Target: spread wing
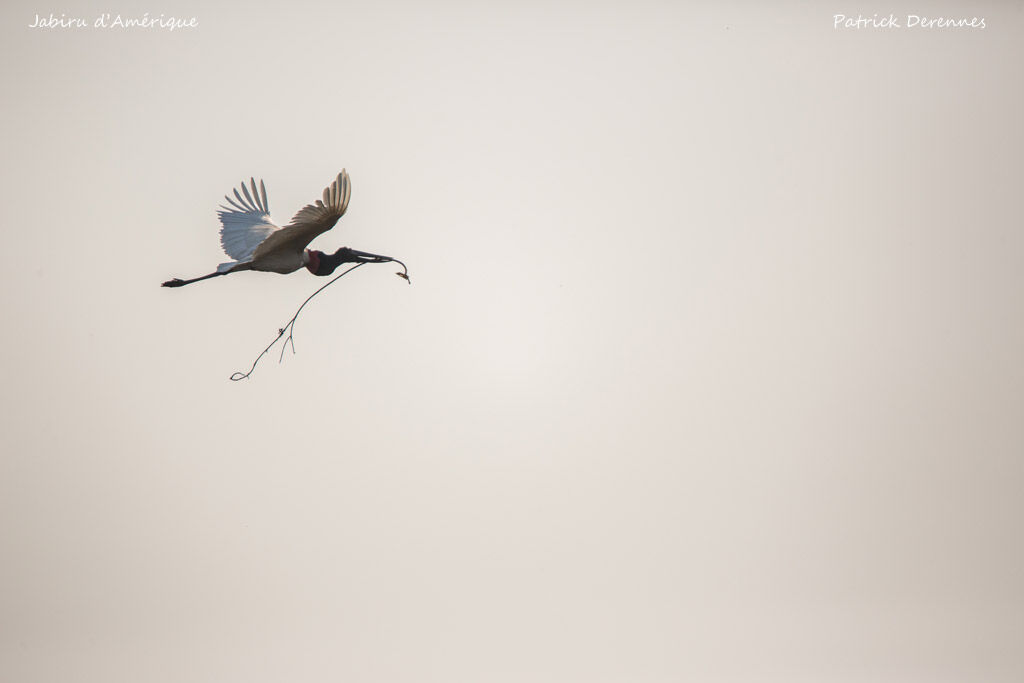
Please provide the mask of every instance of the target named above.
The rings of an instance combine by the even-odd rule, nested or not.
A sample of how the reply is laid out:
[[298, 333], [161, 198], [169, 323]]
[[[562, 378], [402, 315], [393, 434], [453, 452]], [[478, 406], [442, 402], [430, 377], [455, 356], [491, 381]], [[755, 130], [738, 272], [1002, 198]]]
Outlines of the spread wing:
[[218, 214], [222, 227], [220, 233], [223, 250], [232, 258], [240, 262], [250, 261], [258, 246], [280, 228], [270, 220], [266, 189], [261, 179], [258, 192], [255, 181], [251, 178], [252, 195], [244, 182], [241, 185], [242, 195], [237, 188], [234, 192], [235, 199], [228, 195], [224, 197], [230, 206], [222, 206]]
[[253, 254], [254, 258], [279, 248], [285, 248], [301, 251], [317, 236], [331, 229], [346, 212], [351, 192], [351, 186], [347, 172], [343, 170], [328, 188], [324, 189], [322, 199], [299, 210], [287, 226], [272, 231]]

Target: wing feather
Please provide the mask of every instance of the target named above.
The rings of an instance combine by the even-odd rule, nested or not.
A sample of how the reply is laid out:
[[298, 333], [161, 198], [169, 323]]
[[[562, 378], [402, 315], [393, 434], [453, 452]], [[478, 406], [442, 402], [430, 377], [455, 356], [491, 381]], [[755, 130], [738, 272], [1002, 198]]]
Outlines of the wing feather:
[[247, 211], [247, 209], [241, 204], [235, 201], [229, 196], [226, 195], [225, 198], [234, 208], [241, 212]]
[[317, 236], [331, 229], [346, 212], [351, 193], [351, 185], [347, 172], [344, 169], [322, 193], [322, 200], [318, 199], [314, 204], [309, 204], [298, 211], [287, 226], [277, 229], [269, 234], [252, 255], [254, 259], [273, 250], [285, 247], [302, 250]]
[[249, 193], [248, 189], [243, 181], [241, 185], [241, 188], [244, 194], [247, 206], [255, 210], [259, 210], [258, 209]]
[[240, 185], [244, 198], [237, 189], [233, 189], [234, 199], [228, 195], [224, 196], [230, 206], [221, 206], [218, 215], [222, 226], [220, 233], [222, 247], [227, 255], [239, 262], [251, 261], [257, 248], [271, 235], [281, 229], [270, 220], [265, 187], [261, 179], [260, 183], [261, 193], [257, 193], [254, 179], [250, 178], [254, 199], [243, 181]]

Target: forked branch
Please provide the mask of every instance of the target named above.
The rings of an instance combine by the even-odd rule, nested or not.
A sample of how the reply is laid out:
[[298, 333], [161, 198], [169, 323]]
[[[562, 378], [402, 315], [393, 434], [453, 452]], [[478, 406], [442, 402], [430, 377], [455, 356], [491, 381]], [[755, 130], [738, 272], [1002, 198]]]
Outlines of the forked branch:
[[294, 338], [294, 331], [296, 320], [303, 309], [316, 295], [341, 278], [354, 270], [370, 263], [381, 263], [391, 261], [397, 263], [403, 268], [402, 272], [395, 273], [411, 284], [406, 265], [400, 260], [386, 257], [382, 257], [378, 260], [360, 262], [345, 270], [315, 291], [300, 305], [296, 312], [284, 327], [280, 328], [277, 337], [257, 356], [248, 372], [235, 372], [229, 377], [233, 382], [249, 378], [254, 371], [258, 363], [287, 332], [287, 337], [282, 345], [279, 357], [279, 363], [283, 361], [283, 353], [290, 343], [294, 355], [295, 351]]

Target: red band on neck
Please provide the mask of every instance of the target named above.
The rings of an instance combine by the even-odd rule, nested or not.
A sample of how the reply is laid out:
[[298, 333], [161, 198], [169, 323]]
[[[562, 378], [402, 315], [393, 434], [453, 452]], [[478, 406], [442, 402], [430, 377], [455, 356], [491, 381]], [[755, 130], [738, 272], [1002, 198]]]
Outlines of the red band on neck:
[[315, 275], [319, 269], [320, 263], [320, 252], [312, 250], [308, 250], [308, 260], [306, 267], [311, 273]]

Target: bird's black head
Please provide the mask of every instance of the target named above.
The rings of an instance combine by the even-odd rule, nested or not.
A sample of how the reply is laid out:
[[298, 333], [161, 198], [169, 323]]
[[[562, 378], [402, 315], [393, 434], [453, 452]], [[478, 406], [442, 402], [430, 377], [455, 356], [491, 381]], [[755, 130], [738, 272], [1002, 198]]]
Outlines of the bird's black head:
[[310, 250], [308, 253], [309, 257], [306, 267], [313, 274], [319, 276], [328, 276], [334, 273], [338, 266], [345, 263], [352, 263], [361, 261], [349, 247], [342, 247], [333, 254], [326, 254], [320, 251]]

